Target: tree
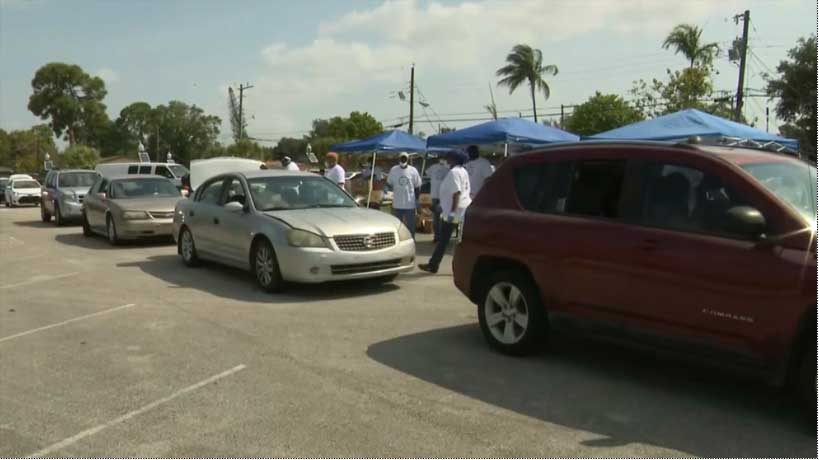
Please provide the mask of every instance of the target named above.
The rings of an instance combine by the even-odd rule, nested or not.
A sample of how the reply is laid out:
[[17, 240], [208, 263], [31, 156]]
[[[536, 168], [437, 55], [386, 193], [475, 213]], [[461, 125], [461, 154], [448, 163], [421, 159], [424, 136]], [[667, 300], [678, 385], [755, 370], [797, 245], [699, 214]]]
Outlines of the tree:
[[271, 151], [252, 140], [245, 138], [238, 141], [226, 148], [226, 155], [228, 156], [257, 159], [263, 161], [271, 157]]
[[780, 127], [780, 132], [784, 135], [797, 138], [805, 151], [815, 158], [817, 142], [817, 89], [816, 85], [817, 73], [817, 49], [816, 36], [811, 36], [807, 38], [800, 38], [796, 46], [788, 51], [788, 60], [781, 61], [777, 67], [778, 76], [765, 75], [768, 81], [767, 94], [772, 98], [778, 98], [776, 109], [777, 116], [787, 123]]
[[383, 125], [368, 113], [364, 112], [352, 111], [348, 118], [338, 116], [327, 119], [319, 119], [313, 120], [313, 127], [307, 138], [313, 140], [324, 138], [332, 138], [341, 141], [363, 139], [380, 133], [384, 131]]
[[32, 82], [33, 93], [30, 97], [28, 107], [31, 112], [42, 119], [50, 119], [50, 123], [55, 135], [59, 137], [65, 135], [70, 144], [81, 143], [93, 144], [98, 140], [97, 136], [108, 120], [102, 100], [107, 93], [103, 80], [98, 77], [92, 77], [82, 70], [79, 66], [61, 63], [49, 63], [38, 69]]
[[639, 111], [630, 105], [619, 96], [614, 94], [602, 94], [596, 91], [596, 94], [580, 105], [576, 107], [571, 115], [565, 123], [565, 129], [576, 134], [586, 136], [595, 134], [613, 129], [642, 120], [643, 117]]
[[276, 146], [273, 148], [272, 155], [273, 159], [280, 160], [285, 156], [291, 157], [294, 161], [301, 162], [307, 161], [303, 154], [306, 152], [306, 147], [309, 141], [304, 139], [298, 139], [285, 137], [280, 139]]
[[205, 114], [203, 110], [195, 105], [189, 105], [179, 101], [171, 101], [166, 105], [157, 106], [152, 112], [152, 123], [156, 123], [159, 128], [150, 132], [149, 131], [146, 148], [153, 158], [159, 158], [164, 160], [166, 154], [171, 153], [178, 162], [187, 163], [192, 159], [200, 158], [215, 143], [219, 133], [219, 128], [221, 121], [219, 117]]
[[731, 118], [731, 107], [724, 102], [718, 102], [714, 97], [714, 92], [710, 68], [698, 66], [677, 71], [667, 70], [668, 81], [664, 82], [654, 78], [651, 83], [641, 80], [637, 81], [630, 93], [635, 97], [634, 106], [643, 117], [651, 118], [691, 108], [697, 109], [723, 117]]
[[35, 125], [27, 130], [19, 130], [10, 132], [0, 131], [0, 166], [10, 167], [16, 171], [25, 172], [40, 172], [46, 153], [54, 157], [57, 151], [51, 129], [48, 125]]
[[517, 44], [506, 58], [507, 65], [497, 70], [496, 76], [504, 78], [498, 81], [499, 85], [508, 87], [511, 94], [523, 83], [528, 81], [531, 95], [534, 121], [537, 122], [536, 101], [535, 95], [537, 91], [543, 92], [546, 100], [550, 97], [550, 87], [543, 77], [545, 74], [557, 75], [559, 68], [555, 65], [544, 65], [541, 51], [524, 44]]
[[242, 111], [243, 111], [236, 99], [233, 89], [229, 87], [228, 107], [230, 120], [234, 141], [237, 142], [247, 136], [246, 132], [247, 122]]
[[693, 68], [697, 64], [708, 67], [712, 63], [714, 58], [719, 52], [719, 47], [717, 43], [709, 43], [705, 44], [701, 43], [702, 29], [696, 26], [687, 24], [680, 24], [675, 26], [666, 38], [662, 46], [665, 49], [674, 48], [675, 54], [682, 53], [689, 61], [689, 68]]
[[121, 110], [118, 118], [115, 124], [134, 142], [141, 142], [145, 143], [147, 133], [156, 129], [157, 125], [152, 107], [147, 102], [136, 102], [127, 106]]
[[68, 148], [56, 157], [56, 162], [59, 167], [63, 169], [93, 169], [100, 160], [100, 154], [96, 149], [82, 145], [75, 145]]
[[490, 83], [489, 87], [490, 97], [491, 101], [490, 104], [484, 106], [484, 107], [494, 120], [498, 120], [498, 111], [491, 85]]

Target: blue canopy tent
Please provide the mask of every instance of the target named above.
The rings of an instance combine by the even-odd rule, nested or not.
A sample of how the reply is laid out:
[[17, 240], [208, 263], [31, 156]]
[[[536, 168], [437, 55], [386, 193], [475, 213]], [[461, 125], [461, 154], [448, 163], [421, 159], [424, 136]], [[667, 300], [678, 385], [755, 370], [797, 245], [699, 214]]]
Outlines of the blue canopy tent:
[[749, 141], [761, 143], [757, 146], [765, 147], [775, 144], [794, 151], [798, 150], [800, 143], [796, 140], [770, 134], [764, 131], [694, 109], [687, 109], [678, 112], [635, 123], [608, 131], [589, 136], [588, 139], [604, 140], [649, 140], [682, 141], [694, 136], [698, 136], [706, 140], [715, 140], [720, 143], [736, 145]]
[[581, 139], [577, 135], [555, 128], [536, 123], [522, 118], [502, 118], [454, 131], [429, 137], [427, 141], [427, 147], [443, 147], [476, 144], [476, 145], [501, 144], [505, 146], [505, 156], [508, 152], [508, 144], [540, 145], [559, 142], [573, 142]]
[[[372, 153], [372, 171], [375, 171], [376, 156], [378, 152], [424, 152], [426, 149], [426, 143], [420, 138], [399, 130], [390, 130], [363, 140], [352, 141], [338, 144], [331, 145], [330, 150], [338, 152], [368, 154]], [[369, 191], [367, 201], [367, 206], [369, 207], [372, 194], [374, 173], [371, 173], [369, 180]]]

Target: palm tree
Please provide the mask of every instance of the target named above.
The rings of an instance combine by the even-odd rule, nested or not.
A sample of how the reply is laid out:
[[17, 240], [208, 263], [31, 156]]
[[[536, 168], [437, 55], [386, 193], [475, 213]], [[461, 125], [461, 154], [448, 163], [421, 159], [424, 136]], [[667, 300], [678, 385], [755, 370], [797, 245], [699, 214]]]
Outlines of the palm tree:
[[517, 44], [506, 58], [507, 65], [497, 70], [496, 76], [505, 77], [498, 81], [498, 85], [508, 86], [511, 95], [523, 82], [529, 81], [533, 110], [534, 121], [537, 122], [536, 103], [536, 90], [542, 91], [547, 100], [550, 95], [550, 89], [548, 84], [542, 76], [546, 74], [557, 75], [559, 68], [555, 65], [543, 65], [542, 52], [524, 44]]
[[693, 68], [698, 61], [704, 65], [710, 65], [714, 58], [719, 52], [719, 47], [717, 43], [702, 44], [700, 40], [702, 31], [699, 27], [687, 24], [678, 24], [666, 38], [662, 46], [664, 49], [675, 48], [675, 54], [681, 53], [690, 61], [690, 68]]

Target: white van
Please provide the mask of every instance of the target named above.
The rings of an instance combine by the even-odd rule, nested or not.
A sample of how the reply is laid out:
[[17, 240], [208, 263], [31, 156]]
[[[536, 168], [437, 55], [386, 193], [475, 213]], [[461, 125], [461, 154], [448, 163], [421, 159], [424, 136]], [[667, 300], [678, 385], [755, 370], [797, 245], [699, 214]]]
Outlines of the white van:
[[165, 177], [171, 180], [178, 188], [182, 188], [182, 177], [189, 173], [188, 169], [183, 165], [174, 163], [155, 163], [120, 163], [100, 164], [96, 166], [95, 170], [105, 177], [113, 177], [124, 176], [132, 174], [151, 174]]
[[206, 180], [217, 175], [226, 173], [250, 171], [262, 169], [266, 169], [266, 164], [258, 160], [233, 157], [216, 157], [208, 159], [192, 160], [191, 162], [190, 185], [192, 190], [196, 190], [197, 187]]

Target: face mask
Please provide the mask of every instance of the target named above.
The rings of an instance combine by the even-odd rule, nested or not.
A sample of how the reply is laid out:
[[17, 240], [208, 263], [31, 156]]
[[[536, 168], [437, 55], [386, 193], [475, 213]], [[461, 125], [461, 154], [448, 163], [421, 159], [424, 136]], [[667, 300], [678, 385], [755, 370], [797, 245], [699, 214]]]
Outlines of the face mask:
[[400, 164], [400, 165], [402, 168], [406, 168], [408, 165], [409, 164], [405, 161], [401, 161]]

